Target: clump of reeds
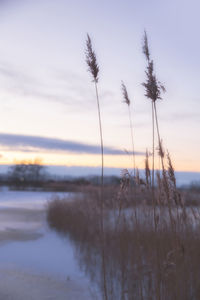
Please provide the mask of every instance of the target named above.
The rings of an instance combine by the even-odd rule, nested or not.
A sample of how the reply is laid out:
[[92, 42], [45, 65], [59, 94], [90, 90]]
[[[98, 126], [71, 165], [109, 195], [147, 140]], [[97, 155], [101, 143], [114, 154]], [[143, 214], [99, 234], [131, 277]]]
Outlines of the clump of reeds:
[[[148, 300], [150, 294], [152, 299], [175, 299], [179, 300], [186, 299], [199, 299], [199, 278], [200, 274], [198, 260], [200, 248], [199, 228], [200, 220], [195, 210], [193, 214], [197, 217], [193, 223], [192, 216], [189, 211], [185, 210], [186, 220], [180, 204], [174, 202], [173, 194], [170, 190], [172, 221], [168, 212], [168, 204], [164, 201], [157, 205], [156, 217], [157, 227], [156, 232], [154, 227], [153, 210], [151, 203], [139, 201], [136, 205], [128, 199], [132, 197], [129, 188], [129, 176], [125, 170], [122, 178], [120, 200], [115, 190], [105, 190], [104, 197], [106, 208], [104, 235], [105, 242], [104, 255], [106, 267], [105, 277], [107, 286], [107, 299], [112, 300], [131, 299]], [[82, 266], [85, 270], [102, 289], [103, 298], [104, 292], [103, 280], [99, 281], [103, 276], [101, 266], [101, 239], [97, 238], [102, 234], [99, 225], [101, 216], [97, 190], [93, 190], [82, 197], [68, 201], [56, 199], [48, 205], [48, 220], [50, 225], [60, 232], [68, 234], [74, 245]], [[166, 176], [168, 183], [173, 180], [174, 175], [172, 170], [166, 169]], [[140, 190], [141, 200], [146, 194]]]
[[[154, 71], [154, 64], [150, 54], [147, 36], [145, 31], [143, 49], [147, 62], [146, 81], [143, 85], [146, 91], [146, 97], [151, 100], [152, 108], [152, 122], [153, 130], [152, 145], [152, 177], [149, 165], [149, 152], [146, 150], [145, 167], [145, 179], [141, 178], [139, 170], [135, 169], [136, 188], [133, 196], [130, 182], [131, 176], [127, 169], [124, 169], [118, 190], [108, 187], [103, 187], [103, 138], [101, 126], [101, 118], [97, 84], [99, 69], [89, 34], [86, 43], [86, 61], [95, 85], [97, 101], [99, 121], [102, 155], [101, 200], [99, 204], [98, 189], [89, 190], [77, 199], [70, 201], [56, 199], [48, 204], [48, 221], [51, 227], [60, 232], [68, 234], [78, 250], [81, 266], [85, 265], [85, 271], [101, 286], [103, 299], [110, 300], [123, 300], [127, 299], [152, 300], [157, 299], [161, 300], [175, 299], [179, 300], [196, 299], [200, 298], [199, 280], [200, 276], [199, 260], [200, 244], [199, 232], [200, 216], [197, 210], [188, 211], [177, 187], [174, 169], [169, 152], [164, 150], [160, 136], [156, 105], [157, 100], [161, 98], [161, 93], [165, 90], [162, 84], [158, 81]], [[162, 172], [157, 171], [157, 186], [154, 181], [154, 168], [155, 140], [154, 131], [156, 125], [159, 157], [162, 163]], [[122, 82], [122, 89], [125, 102], [130, 109], [130, 101], [126, 87]], [[130, 126], [133, 140], [132, 124], [130, 120]], [[152, 185], [153, 193], [149, 192]]]
[[[145, 73], [146, 75], [146, 82], [142, 83], [142, 84], [145, 88], [146, 93], [145, 94], [146, 97], [151, 100], [152, 108], [152, 186], [154, 189], [154, 181], [155, 157], [155, 124], [156, 122], [156, 126], [158, 138], [158, 144], [160, 148], [161, 140], [160, 136], [159, 127], [157, 113], [156, 103], [158, 99], [162, 99], [161, 96], [162, 92], [165, 92], [165, 87], [158, 80], [155, 73], [154, 68], [154, 63], [153, 59], [151, 59], [146, 31], [144, 33], [143, 52], [145, 56], [147, 61], [147, 65]], [[163, 160], [161, 156], [161, 160], [163, 163]]]

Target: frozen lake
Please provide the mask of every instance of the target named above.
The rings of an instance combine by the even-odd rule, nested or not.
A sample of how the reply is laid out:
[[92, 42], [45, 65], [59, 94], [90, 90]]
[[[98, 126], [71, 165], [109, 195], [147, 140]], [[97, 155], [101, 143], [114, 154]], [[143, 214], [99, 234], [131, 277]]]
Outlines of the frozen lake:
[[[13, 191], [3, 188], [0, 192], [0, 287], [0, 299], [70, 299], [90, 299], [90, 291], [89, 282], [80, 269], [74, 254], [74, 249], [67, 237], [63, 238], [50, 230], [47, 225], [46, 220], [46, 207], [47, 201], [51, 201], [53, 195], [64, 196], [70, 198], [71, 194], [67, 193], [34, 192], [28, 191]], [[33, 290], [32, 296], [27, 298], [27, 286], [31, 289], [31, 283]], [[34, 296], [35, 291], [34, 286], [42, 292]], [[8, 293], [12, 293], [12, 289], [8, 288], [11, 284], [13, 287], [13, 297]], [[51, 286], [47, 283], [51, 280]], [[7, 285], [8, 289], [3, 292]], [[17, 288], [20, 284], [21, 288]]]

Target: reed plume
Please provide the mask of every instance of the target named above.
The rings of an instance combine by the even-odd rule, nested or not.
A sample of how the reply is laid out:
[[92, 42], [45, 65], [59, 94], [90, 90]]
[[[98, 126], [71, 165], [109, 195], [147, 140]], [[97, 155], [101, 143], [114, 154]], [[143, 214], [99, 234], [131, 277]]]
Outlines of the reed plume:
[[148, 62], [150, 59], [150, 55], [148, 41], [147, 34], [145, 30], [144, 33], [144, 38], [143, 49], [142, 47], [143, 51], [143, 52]]
[[122, 84], [122, 93], [124, 98], [124, 102], [128, 105], [129, 108], [130, 104], [130, 100], [128, 94], [127, 89], [123, 81], [122, 80], [121, 86]]
[[176, 189], [176, 180], [174, 168], [172, 164], [171, 158], [169, 152], [167, 152], [168, 168], [168, 172], [170, 181], [172, 182], [175, 189]]
[[136, 175], [136, 171], [135, 154], [134, 137], [134, 133], [132, 120], [130, 106], [131, 102], [128, 94], [127, 89], [123, 81], [122, 81], [121, 85], [123, 97], [124, 99], [124, 103], [126, 103], [128, 107], [129, 121], [131, 137], [132, 149], [133, 164], [134, 176], [134, 180]]
[[95, 83], [99, 82], [98, 81], [99, 67], [97, 63], [96, 55], [92, 47], [92, 43], [89, 34], [87, 34], [86, 47], [86, 62], [88, 66], [88, 70], [91, 74]]
[[146, 148], [146, 152], [145, 165], [145, 174], [146, 184], [147, 190], [151, 184], [151, 174], [149, 166], [149, 154], [147, 149]]

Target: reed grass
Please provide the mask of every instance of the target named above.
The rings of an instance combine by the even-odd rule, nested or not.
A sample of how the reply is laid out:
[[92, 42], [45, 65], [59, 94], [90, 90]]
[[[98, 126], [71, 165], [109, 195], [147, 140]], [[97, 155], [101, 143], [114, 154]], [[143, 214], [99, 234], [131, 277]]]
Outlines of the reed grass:
[[94, 50], [93, 50], [91, 38], [90, 38], [89, 34], [87, 34], [86, 45], [86, 62], [88, 66], [88, 71], [91, 73], [92, 77], [95, 87], [97, 106], [98, 111], [99, 129], [100, 136], [101, 154], [101, 188], [100, 192], [101, 212], [101, 223], [100, 221], [101, 227], [101, 231], [102, 253], [102, 262], [104, 278], [104, 299], [106, 300], [108, 299], [107, 294], [107, 289], [105, 275], [106, 270], [105, 272], [106, 265], [105, 267], [104, 242], [104, 197], [103, 193], [104, 189], [104, 153], [103, 138], [102, 125], [101, 116], [100, 105], [98, 89], [98, 81], [99, 67], [97, 61], [96, 55]]
[[[145, 96], [149, 99], [151, 100], [152, 112], [152, 187], [154, 190], [155, 178], [154, 172], [155, 168], [155, 123], [156, 125], [157, 134], [158, 138], [158, 142], [159, 148], [161, 147], [161, 140], [158, 121], [157, 111], [156, 104], [157, 100], [162, 99], [161, 96], [162, 92], [166, 91], [164, 86], [158, 80], [155, 74], [154, 67], [154, 62], [151, 58], [150, 52], [149, 50], [148, 39], [146, 31], [144, 33], [143, 52], [147, 61], [147, 65], [145, 73], [146, 75], [146, 82], [142, 83], [145, 89]], [[164, 167], [163, 164], [163, 160], [161, 155], [162, 168]]]
[[[104, 193], [105, 212], [104, 217], [105, 261], [106, 267], [105, 277], [107, 285], [107, 296], [109, 300], [136, 299], [151, 300], [158, 299], [175, 299], [180, 300], [185, 299], [199, 299], [199, 278], [200, 274], [199, 261], [200, 242], [199, 231], [200, 222], [199, 209], [186, 208], [183, 202], [177, 201], [174, 192], [179, 193], [175, 188], [172, 182], [174, 176], [170, 169], [166, 169], [166, 178], [160, 177], [162, 198], [156, 204], [156, 224], [157, 228], [155, 232], [152, 194], [146, 186], [136, 188], [136, 196], [132, 194], [128, 174], [124, 172], [122, 176], [122, 182], [118, 189], [106, 186]], [[48, 204], [48, 220], [51, 227], [63, 234], [67, 234], [73, 243], [81, 264], [87, 273], [98, 286], [104, 298], [104, 278], [101, 267], [101, 240], [99, 236], [101, 232], [99, 224], [101, 219], [101, 208], [98, 199], [98, 189], [93, 189], [84, 194], [82, 198], [76, 198], [69, 202], [63, 199], [56, 199]], [[173, 186], [173, 190], [169, 189], [169, 198], [165, 192], [165, 182], [167, 178], [168, 187]], [[158, 187], [155, 187], [155, 195], [158, 196]]]
[[94, 51], [92, 46], [92, 42], [90, 37], [87, 33], [86, 46], [86, 62], [88, 67], [88, 71], [91, 73], [92, 77], [92, 81], [94, 82], [95, 88], [96, 97], [98, 113], [99, 127], [100, 138], [101, 152], [101, 184], [103, 190], [104, 169], [104, 155], [103, 138], [102, 125], [101, 116], [100, 105], [98, 87], [98, 83], [99, 67], [97, 61], [96, 55]]
[[[145, 31], [144, 38], [143, 52], [147, 60], [146, 81], [142, 84], [145, 88], [147, 98], [151, 100], [152, 116], [152, 174], [149, 165], [149, 153], [147, 149], [145, 160], [145, 177], [141, 178], [139, 171], [134, 164], [136, 185], [133, 192], [131, 185], [131, 176], [127, 169], [122, 170], [120, 185], [113, 187], [103, 185], [103, 139], [98, 91], [98, 79], [99, 69], [89, 34], [86, 43], [86, 61], [95, 86], [97, 102], [99, 122], [102, 156], [101, 195], [99, 203], [99, 187], [92, 187], [84, 191], [81, 197], [76, 197], [69, 202], [64, 199], [56, 198], [48, 204], [47, 217], [50, 227], [59, 232], [69, 236], [78, 254], [79, 261], [87, 273], [96, 284], [101, 292], [100, 299], [113, 300], [131, 300], [135, 299], [142, 300], [196, 300], [200, 299], [200, 285], [199, 281], [200, 275], [199, 257], [200, 249], [200, 212], [198, 208], [188, 208], [180, 191], [177, 187], [175, 173], [169, 152], [164, 149], [160, 134], [156, 104], [165, 90], [164, 86], [158, 81], [154, 71], [154, 64], [150, 54], [147, 35]], [[158, 150], [162, 165], [162, 172], [156, 171], [157, 180], [155, 185], [155, 170], [154, 166], [155, 154], [155, 129], [157, 133]], [[130, 101], [126, 87], [122, 82], [122, 89], [124, 100], [130, 110]], [[131, 138], [133, 143], [133, 128], [130, 120]], [[149, 192], [151, 187], [153, 192]]]
[[134, 136], [133, 121], [132, 123], [131, 111], [130, 107], [131, 103], [127, 90], [126, 86], [123, 81], [122, 81], [121, 85], [123, 97], [124, 99], [124, 103], [126, 103], [128, 107], [129, 124], [130, 128], [131, 139], [132, 149], [133, 166], [133, 170], [134, 178], [135, 179], [136, 174], [136, 170], [135, 153]]

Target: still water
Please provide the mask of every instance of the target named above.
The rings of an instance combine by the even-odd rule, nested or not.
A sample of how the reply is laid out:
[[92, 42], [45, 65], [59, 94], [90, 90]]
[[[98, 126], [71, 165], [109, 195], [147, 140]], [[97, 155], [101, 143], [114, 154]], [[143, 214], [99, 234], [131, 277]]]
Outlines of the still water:
[[[67, 237], [62, 237], [49, 229], [46, 220], [46, 203], [56, 196], [68, 198], [70, 199], [72, 195], [69, 193], [59, 193], [53, 194], [49, 192], [11, 191], [4, 187], [0, 191], [0, 270], [21, 270], [34, 274], [38, 274], [62, 280], [79, 283], [81, 285], [90, 289], [90, 282], [85, 276], [84, 272], [81, 271], [77, 260], [76, 260], [74, 248]], [[67, 296], [63, 299], [75, 299]], [[75, 298], [79, 299], [77, 295]]]

